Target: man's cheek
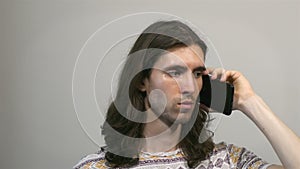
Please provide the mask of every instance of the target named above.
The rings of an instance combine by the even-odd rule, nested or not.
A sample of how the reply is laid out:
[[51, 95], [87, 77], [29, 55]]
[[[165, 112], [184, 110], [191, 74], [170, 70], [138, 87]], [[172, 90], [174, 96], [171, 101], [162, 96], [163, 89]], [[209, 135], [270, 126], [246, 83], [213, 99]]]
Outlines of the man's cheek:
[[163, 91], [159, 89], [155, 89], [151, 91], [149, 95], [149, 102], [152, 109], [155, 113], [155, 114], [159, 115], [164, 112], [165, 109], [168, 101], [167, 102], [167, 97]]

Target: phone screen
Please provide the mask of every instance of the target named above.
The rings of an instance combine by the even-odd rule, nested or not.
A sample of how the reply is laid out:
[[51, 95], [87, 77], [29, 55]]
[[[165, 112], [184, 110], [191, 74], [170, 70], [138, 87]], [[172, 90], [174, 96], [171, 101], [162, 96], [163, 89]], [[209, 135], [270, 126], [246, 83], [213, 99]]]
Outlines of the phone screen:
[[200, 92], [200, 104], [206, 105], [207, 109], [208, 107], [210, 112], [218, 112], [222, 113], [226, 115], [230, 115], [232, 111], [232, 107], [234, 91], [234, 86], [231, 84], [224, 82], [222, 82], [217, 79], [212, 80], [209, 75], [203, 75], [202, 78], [203, 80], [203, 84], [202, 89]]

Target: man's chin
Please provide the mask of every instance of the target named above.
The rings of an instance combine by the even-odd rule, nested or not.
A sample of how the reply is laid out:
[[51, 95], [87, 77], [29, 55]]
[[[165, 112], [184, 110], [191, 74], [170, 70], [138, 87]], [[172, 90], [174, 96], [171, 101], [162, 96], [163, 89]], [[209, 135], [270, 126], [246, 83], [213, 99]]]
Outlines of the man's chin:
[[184, 124], [190, 121], [191, 117], [191, 113], [178, 113], [174, 114], [164, 114], [159, 117], [159, 119], [165, 123], [166, 125], [171, 126], [175, 124]]
[[175, 117], [173, 117], [173, 123], [176, 124], [183, 124], [187, 123], [191, 120], [192, 112], [181, 112]]

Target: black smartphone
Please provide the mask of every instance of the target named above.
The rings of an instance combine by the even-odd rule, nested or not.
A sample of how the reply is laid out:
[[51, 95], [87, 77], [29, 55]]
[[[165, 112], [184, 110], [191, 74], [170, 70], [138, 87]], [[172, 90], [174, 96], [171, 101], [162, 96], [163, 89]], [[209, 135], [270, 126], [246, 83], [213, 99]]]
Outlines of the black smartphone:
[[233, 99], [234, 91], [234, 86], [231, 84], [224, 82], [222, 82], [217, 79], [212, 80], [209, 75], [203, 75], [202, 77], [203, 81], [203, 85], [199, 95], [200, 97], [200, 104], [202, 104], [206, 106], [210, 111], [211, 112], [219, 112], [229, 116], [231, 114], [232, 110]]

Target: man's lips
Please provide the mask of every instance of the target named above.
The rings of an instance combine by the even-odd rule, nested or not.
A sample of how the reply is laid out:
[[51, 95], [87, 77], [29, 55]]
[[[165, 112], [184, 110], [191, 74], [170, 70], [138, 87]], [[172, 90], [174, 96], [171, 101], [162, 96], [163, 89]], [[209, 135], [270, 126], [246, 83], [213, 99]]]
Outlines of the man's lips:
[[183, 109], [192, 109], [194, 104], [194, 102], [192, 101], [183, 101], [177, 104]]

